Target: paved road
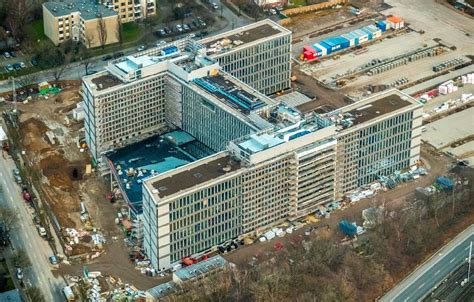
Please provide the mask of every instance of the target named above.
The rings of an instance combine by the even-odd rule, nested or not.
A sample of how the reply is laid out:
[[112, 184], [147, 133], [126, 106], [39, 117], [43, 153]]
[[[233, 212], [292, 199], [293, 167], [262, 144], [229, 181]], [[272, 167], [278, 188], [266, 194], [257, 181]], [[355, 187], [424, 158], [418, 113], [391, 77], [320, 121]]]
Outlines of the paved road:
[[474, 225], [471, 225], [441, 249], [422, 265], [419, 267], [393, 289], [380, 299], [381, 302], [388, 302], [417, 301], [433, 290], [448, 274], [452, 272], [465, 261], [468, 256], [470, 242], [474, 240]]
[[11, 209], [17, 216], [17, 221], [10, 231], [11, 244], [14, 249], [22, 249], [28, 253], [30, 260], [32, 266], [25, 273], [24, 283], [28, 286], [35, 286], [41, 289], [46, 301], [64, 301], [61, 290], [66, 284], [61, 277], [57, 278], [52, 274], [48, 258], [52, 254], [52, 250], [46, 241], [40, 237], [32, 220], [31, 210], [26, 205], [21, 196], [20, 192], [20, 188], [14, 181], [12, 175], [12, 171], [15, 167], [14, 162], [9, 159], [5, 159], [0, 156], [0, 184], [3, 190], [3, 195], [0, 195], [0, 206]]

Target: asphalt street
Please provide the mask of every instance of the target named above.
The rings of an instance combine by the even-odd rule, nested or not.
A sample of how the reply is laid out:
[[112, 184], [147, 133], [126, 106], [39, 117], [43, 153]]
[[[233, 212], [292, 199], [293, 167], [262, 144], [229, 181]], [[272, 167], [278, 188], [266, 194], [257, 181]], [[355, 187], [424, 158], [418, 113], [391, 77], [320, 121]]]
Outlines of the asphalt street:
[[63, 301], [64, 299], [61, 290], [66, 284], [64, 280], [60, 277], [55, 277], [51, 271], [52, 267], [49, 262], [49, 257], [53, 253], [47, 242], [38, 233], [32, 219], [32, 210], [26, 205], [21, 196], [21, 189], [14, 181], [12, 172], [15, 167], [14, 162], [10, 159], [5, 159], [0, 156], [0, 184], [3, 190], [3, 194], [0, 193], [0, 206], [8, 208], [17, 215], [15, 224], [11, 227], [10, 232], [11, 245], [15, 250], [22, 249], [28, 254], [31, 263], [31, 267], [24, 271], [24, 282], [28, 287], [33, 286], [38, 287], [42, 292], [46, 301]]
[[417, 301], [421, 299], [427, 294], [431, 292], [444, 279], [468, 258], [470, 242], [474, 240], [474, 225], [471, 226], [465, 230], [441, 249], [422, 265], [419, 267], [393, 289], [380, 299], [381, 302], [392, 302]]

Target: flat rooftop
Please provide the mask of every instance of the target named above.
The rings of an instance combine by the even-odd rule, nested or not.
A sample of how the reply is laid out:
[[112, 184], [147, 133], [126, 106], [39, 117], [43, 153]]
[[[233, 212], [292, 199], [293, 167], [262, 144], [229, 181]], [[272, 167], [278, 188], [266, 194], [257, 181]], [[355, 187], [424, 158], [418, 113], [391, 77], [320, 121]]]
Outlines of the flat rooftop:
[[160, 176], [156, 179], [150, 179], [150, 182], [154, 189], [158, 190], [157, 194], [161, 198], [172, 195], [182, 190], [188, 189], [208, 181], [238, 170], [241, 168], [240, 163], [232, 160], [228, 154], [223, 152], [196, 162], [195, 165], [187, 165], [175, 170], [171, 173]]
[[207, 156], [214, 153], [186, 132], [179, 130], [150, 138], [122, 148], [107, 156], [112, 165], [111, 169], [115, 177], [120, 183], [119, 187], [137, 213], [141, 213], [142, 207], [142, 189], [141, 184], [148, 177], [169, 171]]
[[84, 80], [89, 80], [90, 82], [96, 86], [91, 87], [98, 91], [104, 90], [112, 87], [117, 86], [123, 83], [119, 78], [113, 75], [109, 72], [108, 71], [104, 71], [99, 74], [96, 74], [89, 77], [84, 77]]
[[271, 38], [276, 35], [289, 34], [292, 32], [277, 23], [268, 19], [266, 19], [261, 21], [226, 32], [218, 35], [209, 37], [201, 40], [199, 42], [208, 49], [208, 55], [217, 54], [247, 46], [248, 44], [256, 42], [260, 40]]
[[340, 120], [342, 125], [346, 128], [364, 123], [412, 105], [420, 105], [411, 97], [402, 93], [398, 90], [392, 89], [347, 106], [339, 109], [328, 114], [331, 116], [336, 113], [340, 113], [344, 116]]
[[217, 255], [205, 260], [197, 263], [187, 267], [185, 267], [175, 272], [174, 274], [179, 280], [183, 282], [189, 280], [202, 276], [204, 276], [209, 273], [213, 271], [223, 269], [230, 264], [229, 262], [219, 255]]
[[250, 113], [253, 110], [261, 108], [269, 104], [273, 104], [272, 100], [254, 90], [243, 83], [226, 74], [220, 73], [213, 76], [209, 76], [193, 80], [195, 84], [227, 105], [246, 115]]
[[98, 18], [99, 16], [108, 17], [117, 15], [117, 13], [111, 9], [103, 5], [98, 4], [98, 1], [94, 0], [63, 0], [57, 1], [46, 2], [43, 4], [53, 16], [58, 17], [67, 16], [72, 13], [79, 12], [82, 18], [86, 20], [90, 20]]

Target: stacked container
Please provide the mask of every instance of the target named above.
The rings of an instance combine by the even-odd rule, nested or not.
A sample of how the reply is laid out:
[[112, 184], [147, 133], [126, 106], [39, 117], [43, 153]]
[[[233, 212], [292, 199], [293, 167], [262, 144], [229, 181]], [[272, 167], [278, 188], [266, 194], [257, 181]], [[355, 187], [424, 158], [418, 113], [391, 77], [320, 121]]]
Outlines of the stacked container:
[[317, 57], [320, 57], [328, 55], [331, 51], [329, 50], [324, 46], [319, 43], [315, 43], [317, 44], [313, 44], [313, 48], [315, 49]]
[[377, 23], [377, 27], [383, 32], [384, 32], [390, 29], [390, 25], [387, 21], [381, 20], [383, 21], [378, 21]]
[[303, 54], [305, 59], [308, 60], [313, 60], [317, 58], [316, 50], [310, 46], [304, 46], [303, 49]]
[[328, 46], [326, 48], [331, 50], [329, 51], [333, 52], [338, 51], [349, 47], [350, 45], [350, 41], [340, 36], [335, 36], [337, 37], [331, 37], [326, 39], [322, 41], [321, 42], [320, 44], [324, 46]]
[[346, 34], [341, 35], [341, 36], [349, 41], [349, 45], [350, 47], [356, 45], [358, 45], [358, 36], [351, 32]]
[[392, 17], [387, 18], [387, 22], [389, 23], [391, 28], [396, 30], [404, 27], [404, 20], [396, 16], [392, 16]]

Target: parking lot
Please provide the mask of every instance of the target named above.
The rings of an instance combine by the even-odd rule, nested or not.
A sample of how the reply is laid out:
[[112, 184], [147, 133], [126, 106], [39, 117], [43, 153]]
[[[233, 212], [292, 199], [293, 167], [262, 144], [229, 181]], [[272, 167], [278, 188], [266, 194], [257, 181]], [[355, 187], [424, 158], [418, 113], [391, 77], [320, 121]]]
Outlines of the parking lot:
[[[353, 49], [346, 52], [342, 52], [336, 56], [321, 59], [311, 63], [303, 64], [300, 69], [329, 86], [339, 89], [343, 93], [357, 100], [371, 93], [373, 87], [381, 88], [401, 80], [406, 84], [438, 76], [433, 70], [434, 66], [455, 59], [461, 59], [467, 63], [472, 63], [471, 59], [473, 42], [474, 29], [472, 20], [442, 5], [432, 5], [429, 0], [417, 1], [386, 1], [393, 7], [381, 12], [384, 16], [395, 15], [404, 19], [408, 30], [398, 31], [388, 31], [377, 41], [369, 45], [363, 45], [363, 52]], [[435, 56], [428, 56], [401, 66], [370, 76], [364, 72], [345, 77], [348, 73], [376, 60], [388, 60], [424, 48], [432, 47], [436, 45], [445, 45], [442, 52]], [[318, 40], [344, 33], [374, 20], [370, 18], [316, 37]], [[304, 38], [302, 42], [295, 43], [293, 48], [294, 56], [301, 54], [302, 46], [316, 42], [313, 38]], [[348, 18], [336, 13], [335, 20]], [[335, 81], [343, 77], [343, 82]], [[439, 26], [440, 22], [444, 26]]]
[[0, 73], [12, 73], [19, 70], [33, 66], [31, 60], [21, 51], [5, 51], [1, 53], [0, 65], [1, 63]]
[[471, 108], [452, 114], [446, 117], [426, 125], [426, 131], [422, 133], [422, 139], [439, 150], [444, 152], [448, 152], [460, 159], [465, 159], [469, 160], [470, 164], [474, 164], [474, 130], [472, 126], [472, 118], [474, 115], [474, 108]]

